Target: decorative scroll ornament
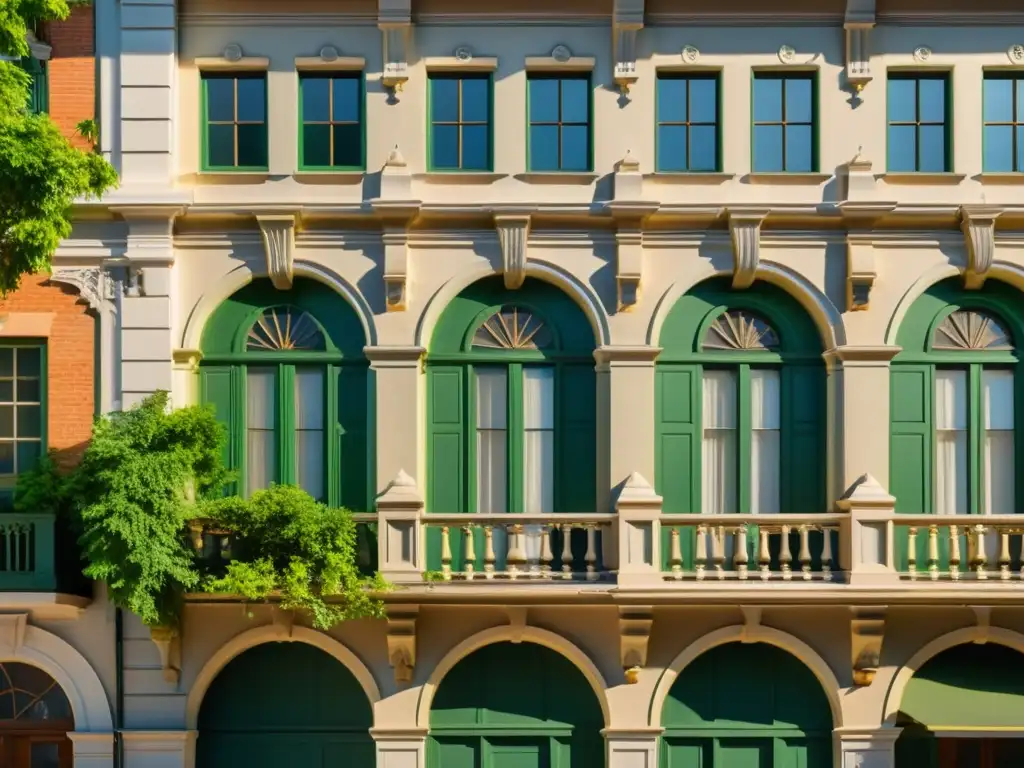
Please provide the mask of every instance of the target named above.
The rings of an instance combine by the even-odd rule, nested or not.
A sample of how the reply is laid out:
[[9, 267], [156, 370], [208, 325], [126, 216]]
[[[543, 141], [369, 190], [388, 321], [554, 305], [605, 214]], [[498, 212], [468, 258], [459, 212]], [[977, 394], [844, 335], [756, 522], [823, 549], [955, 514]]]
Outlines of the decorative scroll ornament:
[[231, 62], [239, 62], [243, 56], [243, 51], [240, 45], [236, 44], [229, 44], [224, 49], [222, 55], [225, 60]]
[[932, 50], [926, 46], [919, 46], [914, 49], [913, 54], [915, 60], [919, 62], [924, 63], [930, 60], [932, 56]]
[[862, 686], [870, 685], [873, 681], [879, 666], [884, 637], [886, 612], [884, 607], [879, 608], [854, 608], [851, 624], [852, 679], [855, 685]]
[[637, 684], [641, 669], [647, 664], [648, 648], [653, 619], [652, 606], [638, 606], [637, 607], [621, 608], [619, 618], [620, 648], [620, 663], [623, 668], [626, 684]]
[[69, 285], [77, 289], [81, 297], [93, 311], [98, 311], [103, 308], [106, 301], [113, 298], [113, 282], [101, 267], [56, 267], [48, 279], [49, 282]]
[[983, 286], [994, 261], [995, 249], [994, 229], [996, 220], [1002, 212], [1001, 209], [985, 206], [961, 206], [961, 230], [964, 236], [967, 259], [967, 266], [964, 272], [965, 287], [969, 289], [977, 289]]
[[494, 219], [502, 255], [502, 267], [505, 287], [511, 290], [515, 290], [521, 287], [525, 280], [528, 255], [528, 242], [530, 227], [530, 217], [526, 215], [495, 215]]
[[295, 243], [295, 232], [296, 224], [295, 215], [260, 215], [256, 216], [260, 229], [265, 251], [268, 275], [274, 287], [280, 290], [289, 290], [292, 286]]
[[418, 606], [389, 608], [387, 619], [387, 641], [388, 659], [394, 670], [394, 676], [396, 683], [407, 684], [412, 682], [416, 663], [417, 647], [417, 625]]
[[572, 57], [572, 53], [568, 46], [562, 44], [558, 44], [552, 49], [551, 58], [560, 63], [568, 62]]
[[326, 346], [324, 335], [317, 324], [308, 313], [291, 307], [275, 307], [266, 310], [250, 329], [247, 339], [246, 347], [247, 351], [277, 352], [282, 351], [323, 351]]
[[748, 288], [753, 284], [759, 263], [759, 251], [761, 226], [767, 215], [767, 211], [730, 211], [729, 223], [734, 255], [734, 272], [732, 284], [733, 288], [742, 290]]
[[320, 50], [319, 54], [322, 61], [327, 62], [335, 62], [339, 57], [339, 52], [337, 48], [330, 45], [326, 45]]
[[695, 46], [687, 45], [683, 47], [681, 54], [684, 63], [691, 64], [697, 63], [700, 57], [700, 52]]
[[454, 51], [454, 58], [460, 62], [470, 62], [473, 58], [473, 50], [468, 46], [459, 46]]
[[989, 314], [974, 310], [960, 310], [952, 313], [945, 318], [934, 331], [932, 345], [934, 349], [949, 350], [992, 350], [1007, 351], [1013, 349], [1013, 342], [1008, 330], [1002, 323]]
[[1010, 62], [1016, 65], [1024, 65], [1024, 44], [1015, 44], [1010, 46], [1007, 52]]
[[503, 308], [489, 318], [479, 327], [474, 335], [473, 347], [508, 350], [533, 350], [547, 348], [551, 342], [551, 334], [545, 323], [528, 311], [513, 306]]
[[705, 350], [747, 351], [754, 350], [774, 350], [780, 345], [777, 333], [763, 320], [740, 310], [731, 310], [720, 315], [709, 328], [703, 346]]
[[790, 64], [794, 62], [796, 55], [795, 49], [791, 46], [787, 45], [782, 45], [778, 52], [778, 56], [781, 62], [785, 64]]

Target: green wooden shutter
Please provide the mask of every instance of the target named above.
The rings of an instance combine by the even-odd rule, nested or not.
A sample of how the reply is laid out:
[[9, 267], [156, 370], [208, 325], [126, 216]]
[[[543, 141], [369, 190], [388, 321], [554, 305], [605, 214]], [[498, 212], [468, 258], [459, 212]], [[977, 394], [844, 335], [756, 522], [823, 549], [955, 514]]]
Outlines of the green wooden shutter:
[[785, 513], [811, 514], [827, 512], [825, 486], [826, 426], [824, 370], [819, 366], [784, 366], [782, 370], [782, 433], [781, 437], [782, 509]]
[[[433, 366], [428, 368], [427, 383], [427, 475], [427, 511], [441, 513], [469, 512], [467, 501], [469, 484], [465, 463], [467, 459], [466, 440], [467, 425], [466, 382], [468, 371], [462, 366]], [[433, 571], [440, 570], [440, 530], [431, 526], [426, 535], [427, 569]], [[461, 532], [456, 532], [451, 545], [457, 561], [453, 563], [453, 568], [461, 568], [461, 555], [462, 549]]]
[[592, 365], [573, 365], [563, 366], [557, 373], [558, 394], [555, 439], [557, 452], [555, 460], [556, 493], [555, 506], [557, 512], [570, 513], [593, 513], [596, 509], [596, 378]]
[[[656, 465], [655, 485], [664, 500], [664, 511], [668, 513], [697, 513], [701, 511], [700, 496], [701, 416], [700, 387], [701, 367], [697, 365], [666, 364], [658, 366], [655, 377]], [[670, 555], [670, 531], [665, 527], [662, 531], [662, 567], [667, 569]], [[681, 537], [684, 561], [692, 564], [694, 534], [690, 530], [690, 535]]]
[[[226, 439], [223, 447], [222, 456], [225, 465], [234, 470], [239, 470], [238, 461], [240, 435], [244, 427], [241, 411], [242, 405], [239, 396], [241, 369], [230, 366], [203, 366], [200, 371], [201, 402], [212, 406], [218, 421], [226, 426]], [[229, 495], [239, 492], [236, 481], [225, 486], [225, 493]]]
[[[891, 392], [890, 492], [896, 498], [896, 513], [923, 514], [931, 511], [932, 484], [931, 479], [933, 430], [932, 418], [933, 367], [927, 365], [894, 364], [890, 370]], [[894, 552], [897, 568], [902, 571], [907, 569], [907, 528], [896, 526], [894, 533]], [[917, 562], [919, 568], [928, 568], [928, 537], [919, 535], [917, 539]], [[939, 556], [942, 561], [946, 561], [947, 542], [940, 536]]]
[[338, 467], [337, 475], [340, 486], [337, 491], [337, 504], [354, 512], [365, 512], [369, 510], [368, 493], [369, 484], [368, 469], [376, 462], [369, 462], [367, 437], [368, 429], [368, 369], [362, 365], [345, 365], [337, 369], [337, 455], [333, 467]]

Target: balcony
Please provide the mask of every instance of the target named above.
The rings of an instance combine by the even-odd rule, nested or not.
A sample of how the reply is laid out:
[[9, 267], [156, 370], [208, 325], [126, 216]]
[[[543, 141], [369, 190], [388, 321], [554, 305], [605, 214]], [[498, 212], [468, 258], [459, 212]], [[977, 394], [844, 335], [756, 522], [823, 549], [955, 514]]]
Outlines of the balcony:
[[54, 592], [57, 587], [55, 560], [55, 516], [50, 513], [3, 513], [0, 517], [0, 590], [7, 592]]

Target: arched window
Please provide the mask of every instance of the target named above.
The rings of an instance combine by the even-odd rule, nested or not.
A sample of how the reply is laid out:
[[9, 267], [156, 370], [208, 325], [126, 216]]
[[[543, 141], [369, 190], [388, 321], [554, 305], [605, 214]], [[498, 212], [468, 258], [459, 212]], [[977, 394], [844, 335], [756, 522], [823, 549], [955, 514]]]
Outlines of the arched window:
[[230, 432], [226, 460], [239, 473], [240, 492], [248, 495], [273, 483], [296, 484], [321, 501], [365, 511], [368, 497], [366, 361], [362, 353], [363, 332], [353, 309], [328, 287], [312, 280], [297, 279], [291, 291], [278, 291], [265, 279], [248, 285], [222, 304], [204, 328], [201, 373], [203, 400], [213, 404]]
[[0, 666], [0, 765], [16, 768], [70, 768], [73, 760], [71, 745], [66, 733], [75, 729], [72, 711], [68, 698], [58, 683], [49, 675], [39, 668], [19, 662], [2, 662]]

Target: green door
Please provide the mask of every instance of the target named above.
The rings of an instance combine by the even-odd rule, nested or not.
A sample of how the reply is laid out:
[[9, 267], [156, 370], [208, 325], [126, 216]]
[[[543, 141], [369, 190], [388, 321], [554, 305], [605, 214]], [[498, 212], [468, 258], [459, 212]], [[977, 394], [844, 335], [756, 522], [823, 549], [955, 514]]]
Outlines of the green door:
[[734, 643], [717, 647], [705, 653], [683, 670], [670, 690], [663, 709], [662, 768], [832, 768], [831, 730], [832, 724], [830, 705], [817, 679], [797, 658], [771, 645]]
[[587, 680], [573, 664], [555, 651], [531, 643], [515, 644], [505, 642], [486, 646], [460, 661], [442, 680], [431, 707], [427, 768], [593, 768], [604, 764], [602, 729], [604, 724], [600, 706]]
[[374, 768], [376, 750], [368, 729], [372, 726], [372, 708], [357, 680], [347, 668], [323, 651], [303, 643], [269, 643], [252, 648], [231, 661], [211, 684], [200, 709], [197, 748], [197, 768], [224, 768], [231, 765], [258, 768]]

